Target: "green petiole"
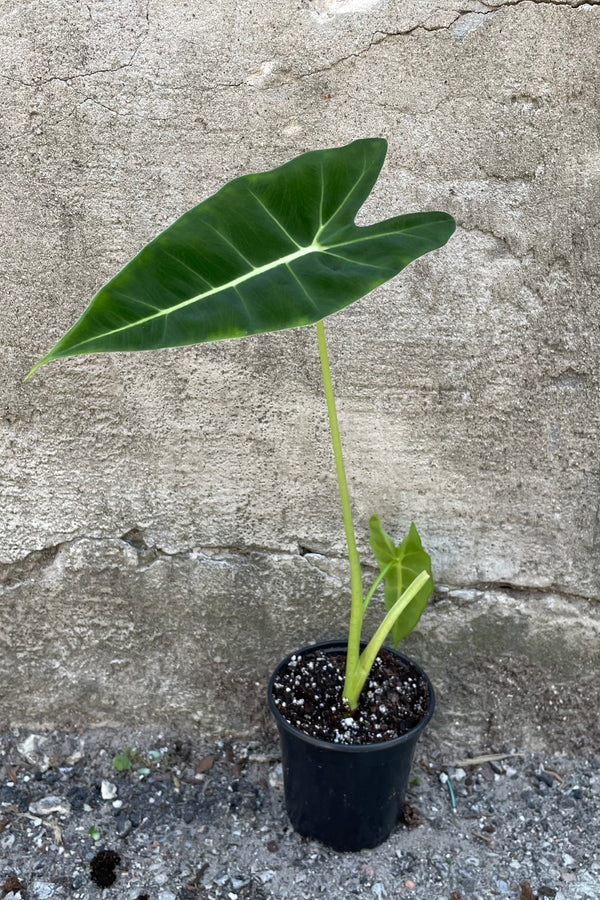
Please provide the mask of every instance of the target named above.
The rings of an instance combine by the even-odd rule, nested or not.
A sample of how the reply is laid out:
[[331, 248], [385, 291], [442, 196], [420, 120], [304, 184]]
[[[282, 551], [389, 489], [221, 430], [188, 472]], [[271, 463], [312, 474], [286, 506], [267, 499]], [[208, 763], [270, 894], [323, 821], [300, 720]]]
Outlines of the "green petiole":
[[364, 615], [375, 592], [379, 586], [391, 569], [395, 561], [390, 561], [379, 574], [365, 597], [363, 608], [363, 615]]
[[338, 422], [330, 370], [324, 326], [322, 320], [316, 323], [320, 358], [339, 489], [349, 556], [351, 583], [351, 613], [347, 648], [346, 671], [343, 696], [351, 711], [356, 710], [361, 691], [377, 656], [386, 638], [399, 617], [431, 577], [425, 570], [418, 574], [388, 612], [373, 637], [361, 654], [360, 645], [364, 614], [378, 586], [396, 562], [392, 560], [386, 564], [363, 599], [362, 575], [359, 555], [357, 550]]
[[323, 380], [324, 386], [340, 496], [349, 557], [351, 581], [351, 612], [347, 651], [347, 671], [354, 671], [358, 664], [360, 652], [360, 644], [363, 616], [363, 595], [361, 566], [356, 544], [347, 481], [343, 459], [341, 441], [332, 383], [323, 320], [316, 323]]
[[356, 709], [361, 691], [370, 672], [374, 662], [383, 644], [397, 619], [411, 602], [419, 591], [429, 581], [430, 575], [424, 570], [414, 580], [388, 612], [374, 635], [360, 655], [357, 667], [350, 672], [347, 671], [343, 696], [352, 711]]

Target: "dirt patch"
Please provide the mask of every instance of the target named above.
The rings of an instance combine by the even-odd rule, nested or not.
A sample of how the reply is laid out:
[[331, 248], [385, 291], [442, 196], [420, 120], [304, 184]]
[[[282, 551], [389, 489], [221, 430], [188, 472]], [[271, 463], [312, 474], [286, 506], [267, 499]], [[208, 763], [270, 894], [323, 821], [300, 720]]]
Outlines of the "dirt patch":
[[92, 859], [90, 863], [90, 879], [97, 885], [102, 888], [110, 887], [116, 880], [117, 876], [116, 869], [121, 861], [119, 854], [111, 850], [104, 850], [98, 852]]

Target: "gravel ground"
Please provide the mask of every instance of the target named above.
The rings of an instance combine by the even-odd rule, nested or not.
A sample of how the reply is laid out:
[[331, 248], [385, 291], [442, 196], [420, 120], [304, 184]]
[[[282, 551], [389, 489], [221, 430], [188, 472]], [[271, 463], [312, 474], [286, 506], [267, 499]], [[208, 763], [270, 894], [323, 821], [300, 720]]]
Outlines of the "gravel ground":
[[[101, 898], [123, 900], [301, 900], [317, 898], [413, 898], [417, 900], [489, 900], [494, 897], [522, 900], [598, 900], [600, 896], [600, 758], [529, 755], [473, 764], [445, 758], [432, 740], [419, 744], [407, 800], [406, 821], [381, 848], [342, 855], [296, 835], [288, 825], [282, 802], [281, 768], [276, 745], [213, 743], [167, 732], [94, 730], [83, 734], [7, 732], [0, 735], [0, 899]], [[91, 879], [97, 880], [115, 881], [103, 889]]]

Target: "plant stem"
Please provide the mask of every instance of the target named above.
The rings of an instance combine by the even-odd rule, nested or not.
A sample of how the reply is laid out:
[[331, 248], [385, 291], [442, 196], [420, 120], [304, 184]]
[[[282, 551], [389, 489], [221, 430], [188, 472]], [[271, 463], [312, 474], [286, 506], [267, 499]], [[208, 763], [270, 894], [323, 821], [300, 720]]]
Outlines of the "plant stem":
[[372, 598], [377, 588], [381, 582], [387, 575], [394, 563], [392, 559], [379, 574], [369, 590], [364, 600], [363, 610], [363, 614], [365, 613]]
[[316, 324], [321, 365], [324, 386], [340, 496], [349, 557], [351, 584], [351, 608], [346, 667], [346, 681], [358, 666], [360, 651], [360, 641], [363, 617], [363, 595], [360, 559], [357, 551], [345, 470], [343, 459], [341, 442], [332, 383], [323, 321], [319, 320]]
[[389, 632], [400, 615], [430, 578], [428, 572], [424, 570], [418, 575], [388, 612], [375, 634], [363, 651], [355, 668], [346, 679], [347, 683], [344, 689], [344, 696], [353, 711], [357, 706], [360, 693], [369, 674], [375, 660]]

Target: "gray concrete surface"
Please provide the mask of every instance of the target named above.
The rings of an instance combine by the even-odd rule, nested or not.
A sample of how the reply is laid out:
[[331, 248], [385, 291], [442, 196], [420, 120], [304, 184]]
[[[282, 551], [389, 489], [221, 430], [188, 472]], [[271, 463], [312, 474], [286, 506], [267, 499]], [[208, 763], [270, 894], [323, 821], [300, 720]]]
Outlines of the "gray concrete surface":
[[[102, 895], [113, 900], [429, 900], [545, 900], [597, 900], [600, 893], [600, 848], [596, 839], [600, 807], [600, 758], [596, 755], [511, 754], [487, 762], [475, 744], [467, 757], [456, 757], [456, 747], [437, 746], [427, 729], [418, 743], [407, 794], [408, 807], [404, 819], [379, 848], [339, 854], [317, 841], [303, 839], [291, 829], [285, 810], [279, 748], [266, 742], [212, 743], [181, 731], [103, 728], [65, 733], [0, 732], [0, 799], [3, 827], [0, 837], [0, 878], [4, 887], [20, 885], [19, 893], [6, 893], [6, 900], [87, 900], [101, 895], [90, 875], [98, 853], [113, 852], [115, 882]], [[119, 773], [111, 762], [128, 747], [132, 769]], [[453, 785], [454, 811], [446, 779]]]
[[[0, 494], [0, 712], [13, 723], [156, 722], [192, 718], [206, 731], [256, 729], [265, 675], [284, 651], [344, 629], [347, 587], [342, 529], [313, 329], [148, 355], [79, 358], [54, 364], [23, 384], [24, 374], [78, 316], [96, 289], [162, 227], [235, 175], [274, 166], [309, 148], [337, 145], [371, 133], [389, 138], [388, 160], [363, 219], [423, 208], [442, 208], [456, 216], [459, 231], [445, 249], [412, 265], [403, 275], [326, 324], [359, 541], [368, 565], [367, 518], [375, 510], [398, 538], [414, 518], [430, 551], [438, 583], [447, 587], [411, 644], [450, 697], [445, 716], [475, 729], [487, 728], [491, 702], [500, 727], [516, 719], [507, 670], [539, 707], [552, 683], [568, 687], [577, 710], [590, 689], [576, 680], [597, 659], [600, 586], [598, 253], [600, 189], [598, 114], [600, 8], [593, 3], [326, 0], [268, 3], [100, 2], [66, 4], [44, 0], [33, 4], [0, 3], [2, 118], [0, 368]], [[504, 700], [489, 697], [497, 655]], [[558, 713], [530, 742], [553, 741]]]

